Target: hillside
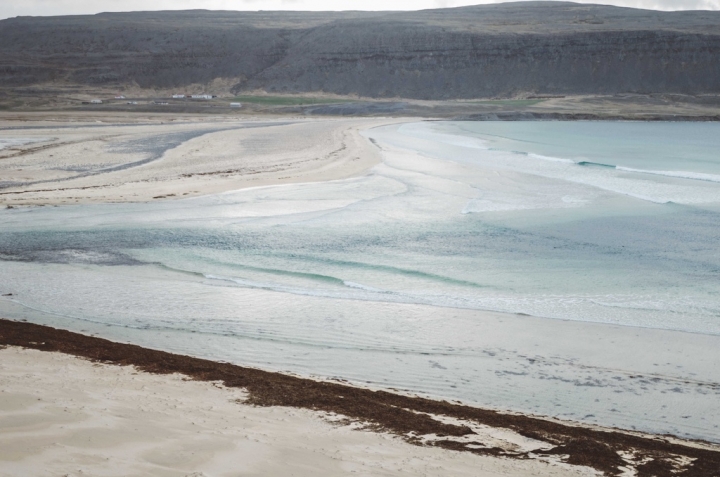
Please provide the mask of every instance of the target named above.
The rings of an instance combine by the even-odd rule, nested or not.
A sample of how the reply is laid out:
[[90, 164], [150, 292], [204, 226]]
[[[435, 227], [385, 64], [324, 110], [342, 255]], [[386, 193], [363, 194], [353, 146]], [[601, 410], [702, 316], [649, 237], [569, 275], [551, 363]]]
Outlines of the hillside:
[[636, 93], [667, 93], [690, 94], [720, 93], [720, 12], [662, 12], [559, 2], [522, 2], [414, 12], [352, 12], [330, 13], [296, 12], [235, 12], [201, 11], [110, 13], [87, 16], [45, 17], [19, 17], [0, 21], [0, 86], [7, 88], [54, 84], [115, 88], [132, 87], [161, 89], [182, 88], [193, 84], [216, 85], [234, 93], [261, 89], [279, 93], [319, 92], [379, 98], [452, 99], [525, 96]]

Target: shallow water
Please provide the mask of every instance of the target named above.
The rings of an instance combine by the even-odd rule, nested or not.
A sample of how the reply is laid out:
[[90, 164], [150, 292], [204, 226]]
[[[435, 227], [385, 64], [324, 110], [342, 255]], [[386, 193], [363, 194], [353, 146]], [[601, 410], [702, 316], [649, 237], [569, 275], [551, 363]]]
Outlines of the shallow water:
[[164, 349], [298, 373], [331, 376], [382, 387], [395, 387], [479, 404], [614, 425], [720, 440], [715, 404], [720, 396], [720, 374], [715, 370], [720, 340], [720, 248], [717, 244], [719, 211], [720, 126], [712, 123], [425, 123], [377, 128], [366, 133], [383, 151], [383, 162], [364, 177], [341, 181], [259, 188], [199, 198], [148, 204], [114, 204], [0, 211], [0, 292], [14, 294], [0, 303], [1, 314], [99, 334]]

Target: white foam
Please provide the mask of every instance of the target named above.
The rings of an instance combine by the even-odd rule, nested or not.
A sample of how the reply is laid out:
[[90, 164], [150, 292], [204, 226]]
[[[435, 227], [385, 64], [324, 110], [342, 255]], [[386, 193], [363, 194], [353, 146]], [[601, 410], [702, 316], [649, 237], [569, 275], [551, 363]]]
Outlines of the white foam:
[[[720, 182], [720, 175], [696, 172], [684, 171], [647, 170], [622, 166], [614, 166], [616, 170], [620, 171], [656, 175], [694, 180], [699, 180], [713, 182]], [[553, 162], [557, 162], [569, 164], [579, 164], [575, 161], [570, 159], [548, 156], [532, 153], [527, 153], [528, 157]]]
[[543, 207], [539, 206], [534, 206], [531, 204], [500, 202], [484, 199], [471, 199], [465, 206], [461, 212], [463, 214], [490, 212], [516, 211], [523, 210], [529, 210]]
[[402, 134], [454, 146], [473, 149], [488, 150], [487, 142], [479, 138], [462, 135], [450, 134], [437, 131], [426, 127], [425, 123], [410, 123], [403, 125], [398, 129]]
[[343, 281], [343, 284], [348, 287], [353, 288], [364, 290], [368, 291], [381, 293], [385, 293], [385, 291], [380, 289], [368, 286], [353, 282], [349, 281]]
[[433, 135], [433, 139], [446, 144], [456, 146], [475, 149], [487, 150], [488, 148], [484, 141], [480, 140], [480, 139], [454, 135], [446, 134], [437, 134]]
[[[659, 198], [620, 190], [616, 190], [608, 188], [606, 190], [641, 200], [658, 204], [668, 204], [674, 201], [666, 198]], [[702, 203], [706, 201], [700, 200], [695, 200], [691, 199], [682, 199], [678, 200], [678, 203], [692, 204], [693, 203]]]
[[665, 176], [685, 179], [706, 181], [713, 182], [720, 182], [720, 175], [685, 171], [666, 171], [650, 170], [638, 169], [620, 166], [616, 166], [617, 170], [628, 172], [648, 174]]
[[576, 164], [576, 162], [570, 159], [560, 158], [548, 156], [541, 155], [533, 153], [529, 153], [528, 156], [533, 158], [547, 161], [565, 163], [572, 164]]
[[[232, 283], [243, 288], [259, 289], [302, 296], [381, 303], [400, 303], [416, 305], [428, 305], [445, 308], [467, 309], [506, 313], [522, 313], [539, 317], [613, 324], [631, 324], [637, 327], [655, 328], [662, 322], [662, 328], [696, 332], [685, 323], [674, 318], [680, 314], [710, 317], [716, 316], [718, 309], [715, 303], [700, 300], [696, 297], [670, 298], [658, 295], [616, 294], [595, 295], [535, 294], [511, 294], [463, 295], [455, 292], [449, 294], [430, 290], [410, 292], [384, 290], [352, 282], [343, 281], [347, 288], [312, 288], [260, 282], [234, 277], [225, 277], [207, 274], [205, 278]], [[707, 322], [703, 333], [720, 335], [720, 329], [715, 323]]]

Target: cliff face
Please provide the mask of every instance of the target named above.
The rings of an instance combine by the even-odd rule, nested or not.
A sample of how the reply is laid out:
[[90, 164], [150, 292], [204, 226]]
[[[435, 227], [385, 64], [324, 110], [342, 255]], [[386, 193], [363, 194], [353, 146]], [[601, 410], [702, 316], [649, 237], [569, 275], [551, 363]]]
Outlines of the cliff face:
[[557, 2], [529, 2], [402, 13], [316, 13], [164, 12], [40, 18], [18, 18], [0, 21], [0, 84], [8, 86], [54, 81], [114, 86], [134, 83], [142, 87], [176, 87], [223, 78], [234, 79], [236, 91], [260, 88], [278, 92], [323, 92], [380, 97], [440, 99], [541, 94], [682, 93], [720, 93], [720, 12], [658, 12]]
[[[399, 25], [395, 27], [389, 26], [368, 38], [360, 28], [344, 28], [344, 34], [335, 36], [332, 32], [314, 32], [292, 48], [284, 58], [248, 81], [247, 86], [302, 91], [325, 90], [343, 94], [356, 93], [367, 96], [448, 99], [511, 95], [519, 93], [564, 94], [635, 92], [668, 92], [685, 93], [716, 92], [720, 90], [720, 35], [711, 35], [640, 31], [539, 34], [455, 33], [417, 30]], [[332, 41], [329, 37], [342, 37], [343, 41]]]

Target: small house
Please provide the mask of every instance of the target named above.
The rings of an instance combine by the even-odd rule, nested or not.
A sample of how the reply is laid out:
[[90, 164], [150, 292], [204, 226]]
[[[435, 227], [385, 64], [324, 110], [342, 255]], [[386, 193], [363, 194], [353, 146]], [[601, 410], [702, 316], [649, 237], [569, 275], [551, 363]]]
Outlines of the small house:
[[230, 105], [231, 108], [241, 108], [242, 106], [242, 104], [238, 102], [231, 102]]

